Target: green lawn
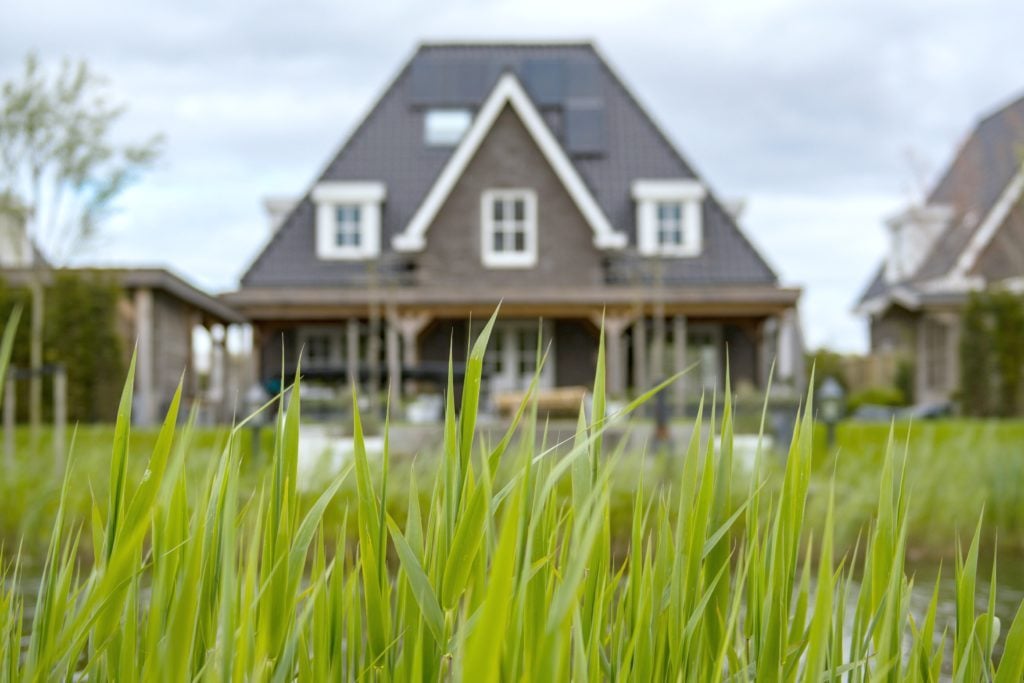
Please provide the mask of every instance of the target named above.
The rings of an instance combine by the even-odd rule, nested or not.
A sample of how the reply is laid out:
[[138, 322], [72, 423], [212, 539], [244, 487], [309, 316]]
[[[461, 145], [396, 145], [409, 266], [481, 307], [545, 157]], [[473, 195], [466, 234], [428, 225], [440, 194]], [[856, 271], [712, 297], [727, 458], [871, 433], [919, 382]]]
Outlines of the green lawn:
[[[913, 557], [951, 558], [956, 535], [969, 536], [984, 511], [983, 549], [1024, 554], [1024, 421], [945, 420], [896, 425], [894, 435], [898, 450], [908, 452], [907, 488], [914, 503], [908, 515], [908, 548]], [[889, 424], [849, 423], [838, 426], [836, 447], [828, 449], [823, 426], [815, 428], [815, 467], [809, 500], [811, 529], [820, 518], [826, 500], [822, 493], [834, 470], [837, 496], [836, 541], [839, 547], [851, 547], [873, 516], [877, 502], [878, 478], [890, 433]], [[44, 431], [34, 448], [28, 427], [21, 427], [17, 433], [18, 455], [13, 467], [5, 464], [0, 484], [0, 539], [4, 554], [10, 556], [21, 542], [23, 555], [29, 562], [42, 558], [56, 512], [62, 473], [53, 462], [49, 433]], [[71, 518], [87, 523], [93, 494], [101, 501], [107, 494], [113, 425], [87, 425], [78, 428], [73, 446], [74, 473], [68, 504]], [[679, 453], [652, 454], [623, 453], [611, 483], [612, 532], [624, 543], [629, 532], [633, 498], [642, 479], [649, 495], [661, 483], [674, 479], [683, 461]], [[404, 518], [409, 482], [413, 477], [424, 500], [428, 496], [440, 459], [440, 445], [428, 447], [414, 457], [395, 458], [391, 464], [389, 510], [398, 518]], [[227, 442], [228, 427], [194, 429], [186, 465], [191, 478], [201, 480]], [[141, 477], [157, 437], [156, 429], [136, 429], [131, 434], [128, 462], [130, 479]], [[251, 462], [251, 432], [244, 430], [238, 436], [243, 487], [255, 488], [259, 467]], [[347, 482], [325, 515], [340, 524], [346, 503], [355, 499], [355, 483]], [[783, 456], [775, 452], [766, 456], [769, 492], [778, 485]], [[273, 447], [271, 428], [262, 429], [260, 454], [267, 459]], [[736, 485], [745, 486], [748, 474], [737, 464]]]

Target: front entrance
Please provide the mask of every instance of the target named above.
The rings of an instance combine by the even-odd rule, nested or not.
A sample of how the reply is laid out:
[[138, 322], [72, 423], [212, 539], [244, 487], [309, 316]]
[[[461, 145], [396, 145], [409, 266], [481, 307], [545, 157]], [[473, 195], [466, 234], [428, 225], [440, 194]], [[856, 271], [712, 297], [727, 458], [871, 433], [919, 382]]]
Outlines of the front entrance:
[[485, 376], [489, 378], [490, 393], [524, 390], [528, 387], [536, 371], [538, 340], [538, 324], [541, 326], [541, 353], [547, 355], [539, 380], [539, 388], [552, 388], [555, 384], [555, 357], [553, 345], [554, 339], [550, 321], [499, 321], [495, 323], [488, 352], [485, 357]]

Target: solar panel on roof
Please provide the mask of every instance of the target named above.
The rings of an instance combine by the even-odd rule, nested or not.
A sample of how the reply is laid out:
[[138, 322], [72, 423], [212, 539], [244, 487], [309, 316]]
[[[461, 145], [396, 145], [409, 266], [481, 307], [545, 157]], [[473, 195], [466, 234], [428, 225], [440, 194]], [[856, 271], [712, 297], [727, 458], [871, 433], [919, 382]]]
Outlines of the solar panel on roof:
[[592, 99], [567, 101], [564, 119], [565, 141], [568, 151], [572, 154], [599, 154], [605, 152], [606, 138], [606, 125], [604, 104], [600, 100]]
[[451, 99], [450, 104], [470, 105], [482, 101], [493, 84], [493, 79], [491, 75], [494, 70], [489, 64], [479, 61], [460, 61], [452, 64], [448, 70], [445, 85], [445, 95]]
[[567, 67], [568, 77], [567, 75], [566, 92], [567, 98], [585, 98], [600, 97], [602, 93], [600, 88], [601, 82], [598, 64], [591, 60], [573, 60], [568, 62]]
[[522, 77], [526, 89], [536, 103], [541, 106], [561, 105], [565, 98], [565, 63], [563, 59], [553, 58], [531, 58], [524, 61], [522, 69]]
[[410, 97], [414, 105], [426, 105], [437, 104], [444, 89], [444, 71], [437, 59], [427, 56], [421, 56], [413, 62], [410, 74]]
[[451, 56], [428, 55], [419, 57], [413, 62], [411, 74], [410, 96], [411, 104], [415, 106], [475, 106], [482, 101], [498, 79], [499, 65], [492, 61], [463, 59]]

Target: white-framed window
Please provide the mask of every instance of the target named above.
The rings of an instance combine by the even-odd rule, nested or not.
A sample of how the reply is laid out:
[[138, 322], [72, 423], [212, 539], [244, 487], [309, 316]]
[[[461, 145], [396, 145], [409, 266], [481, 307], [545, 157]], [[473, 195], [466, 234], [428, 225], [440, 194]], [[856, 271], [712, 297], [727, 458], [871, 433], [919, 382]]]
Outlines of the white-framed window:
[[361, 208], [360, 204], [342, 204], [335, 207], [335, 247], [342, 248], [360, 249], [362, 240]]
[[701, 254], [703, 240], [702, 207], [706, 190], [697, 180], [638, 180], [633, 183], [632, 194], [636, 203], [637, 217], [637, 245], [639, 253], [648, 256], [691, 257]]
[[458, 108], [437, 108], [424, 111], [424, 142], [429, 146], [448, 147], [457, 145], [471, 125], [472, 117], [470, 110]]
[[678, 249], [685, 245], [684, 204], [679, 201], [662, 201], [656, 203], [657, 225], [657, 245], [661, 251]]
[[538, 321], [498, 320], [492, 334], [492, 346], [485, 358], [485, 368], [491, 391], [517, 391], [527, 389], [536, 371], [538, 336], [540, 331], [542, 354], [548, 353], [539, 378], [539, 387], [552, 388], [555, 382], [555, 356], [553, 349], [554, 330], [551, 321], [542, 321], [538, 330]]
[[481, 212], [481, 233], [482, 262], [489, 267], [531, 267], [537, 263], [537, 213], [535, 192], [528, 189], [487, 190], [482, 193]]
[[304, 368], [312, 370], [333, 368], [343, 365], [345, 361], [345, 347], [344, 330], [340, 327], [315, 325], [317, 326], [306, 326], [299, 328], [297, 337], [298, 345], [302, 352], [302, 364]]
[[312, 197], [317, 206], [316, 217], [316, 248], [318, 258], [326, 260], [362, 260], [376, 257], [380, 250], [381, 205], [387, 195], [384, 183], [370, 182], [322, 182], [313, 188]]

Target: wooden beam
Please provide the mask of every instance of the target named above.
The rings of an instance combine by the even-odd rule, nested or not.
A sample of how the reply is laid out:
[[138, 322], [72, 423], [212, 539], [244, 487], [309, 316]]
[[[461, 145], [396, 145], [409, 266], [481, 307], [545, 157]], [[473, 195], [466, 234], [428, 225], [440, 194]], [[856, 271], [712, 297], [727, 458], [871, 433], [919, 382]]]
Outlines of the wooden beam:
[[[672, 318], [673, 342], [673, 366], [676, 373], [681, 372], [687, 368], [687, 320], [685, 316], [677, 315]], [[673, 389], [673, 394], [677, 415], [685, 415], [687, 395], [687, 379], [685, 375], [676, 380]]]
[[388, 377], [387, 381], [389, 405], [394, 409], [401, 391], [401, 376], [402, 366], [400, 354], [400, 339], [399, 330], [389, 320], [386, 326], [386, 356]]
[[359, 344], [360, 340], [359, 327], [359, 319], [349, 317], [346, 323], [346, 357], [347, 379], [350, 387], [356, 386], [358, 382], [358, 375], [360, 358], [359, 353]]
[[648, 379], [646, 318], [639, 316], [633, 326], [633, 367], [634, 393], [639, 394], [646, 390], [648, 386]]

